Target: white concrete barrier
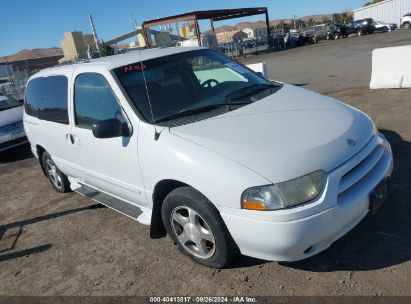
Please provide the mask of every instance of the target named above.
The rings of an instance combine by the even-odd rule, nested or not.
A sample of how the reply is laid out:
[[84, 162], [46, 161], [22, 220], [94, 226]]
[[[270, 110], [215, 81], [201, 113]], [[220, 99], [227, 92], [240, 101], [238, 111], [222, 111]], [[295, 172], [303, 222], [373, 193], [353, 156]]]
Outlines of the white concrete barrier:
[[260, 63], [252, 64], [245, 65], [249, 68], [254, 71], [258, 73], [259, 72], [267, 79], [269, 79], [269, 75], [267, 66], [265, 62]]
[[395, 88], [411, 88], [411, 45], [404, 46], [383, 48], [373, 50], [372, 55], [372, 72], [370, 85], [370, 89]]

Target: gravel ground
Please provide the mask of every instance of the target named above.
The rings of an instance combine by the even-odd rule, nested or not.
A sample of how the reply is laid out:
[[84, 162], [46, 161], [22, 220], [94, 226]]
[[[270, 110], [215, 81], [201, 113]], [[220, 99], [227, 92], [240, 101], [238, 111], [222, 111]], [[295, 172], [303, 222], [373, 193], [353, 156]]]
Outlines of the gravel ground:
[[243, 257], [229, 269], [218, 270], [201, 267], [180, 254], [169, 239], [150, 240], [148, 227], [139, 224], [130, 219], [77, 194], [58, 194], [52, 190], [27, 146], [0, 153], [0, 295], [244, 295], [411, 295], [411, 221], [411, 90], [382, 90], [372, 91], [368, 89], [371, 67], [371, 49], [378, 47], [411, 44], [411, 31], [398, 30], [394, 32], [328, 42], [291, 50], [246, 58], [245, 62], [267, 61], [273, 79], [289, 82], [337, 98], [362, 110], [371, 116], [392, 144], [395, 160], [391, 198], [375, 216], [364, 219], [357, 227], [327, 250], [307, 260], [291, 263], [269, 262]]

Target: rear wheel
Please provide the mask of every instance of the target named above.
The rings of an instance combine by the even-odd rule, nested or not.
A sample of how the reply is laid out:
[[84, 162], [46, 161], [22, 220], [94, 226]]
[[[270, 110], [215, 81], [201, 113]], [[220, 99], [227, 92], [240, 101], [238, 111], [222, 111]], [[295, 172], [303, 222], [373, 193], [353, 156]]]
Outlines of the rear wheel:
[[162, 217], [164, 225], [169, 235], [177, 245], [180, 251], [184, 254], [190, 256], [193, 260], [202, 265], [215, 268], [222, 268], [232, 263], [239, 254], [238, 248], [227, 229], [217, 209], [201, 193], [190, 187], [182, 187], [174, 190], [168, 194], [164, 201], [162, 208]]
[[409, 22], [405, 22], [407, 23], [404, 23], [403, 28], [407, 30], [411, 28], [411, 24]]
[[69, 192], [71, 191], [69, 182], [67, 176], [62, 173], [57, 167], [48, 152], [44, 152], [42, 156], [42, 164], [46, 174], [53, 188], [57, 191], [61, 193]]
[[363, 34], [361, 30], [358, 30], [357, 32], [357, 36], [362, 36]]

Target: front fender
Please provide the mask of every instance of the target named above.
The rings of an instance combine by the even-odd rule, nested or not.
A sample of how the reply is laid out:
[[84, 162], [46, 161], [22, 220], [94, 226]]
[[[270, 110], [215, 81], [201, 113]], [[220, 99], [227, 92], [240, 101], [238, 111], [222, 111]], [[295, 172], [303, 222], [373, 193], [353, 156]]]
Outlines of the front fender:
[[242, 192], [251, 186], [270, 184], [268, 180], [250, 169], [224, 156], [200, 146], [194, 143], [170, 133], [167, 129], [163, 130], [157, 140], [154, 139], [154, 129], [151, 125], [145, 124], [141, 124], [139, 135], [139, 158], [141, 170], [147, 193], [147, 198], [150, 204], [153, 205], [152, 196], [156, 184], [163, 180], [175, 180], [193, 187], [207, 197], [216, 207], [221, 206], [232, 208], [241, 208], [240, 200]]

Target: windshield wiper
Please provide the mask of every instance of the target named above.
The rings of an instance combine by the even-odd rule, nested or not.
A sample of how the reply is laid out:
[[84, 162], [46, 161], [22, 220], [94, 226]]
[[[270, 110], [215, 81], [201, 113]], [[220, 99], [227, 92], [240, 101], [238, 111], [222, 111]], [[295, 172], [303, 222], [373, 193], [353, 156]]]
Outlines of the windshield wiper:
[[[259, 91], [266, 90], [271, 88], [280, 87], [274, 84], [251, 84], [253, 85], [246, 86], [225, 96], [226, 99], [233, 100], [248, 96], [253, 94]], [[229, 98], [233, 96], [237, 96], [235, 98]], [[246, 94], [240, 94], [244, 92]], [[240, 95], [238, 96], [235, 95]]]
[[182, 117], [198, 114], [205, 112], [222, 107], [227, 106], [244, 105], [252, 103], [250, 102], [229, 102], [227, 103], [220, 103], [212, 104], [192, 109], [188, 109], [175, 114], [160, 118], [154, 121], [154, 123], [157, 123], [175, 119]]

